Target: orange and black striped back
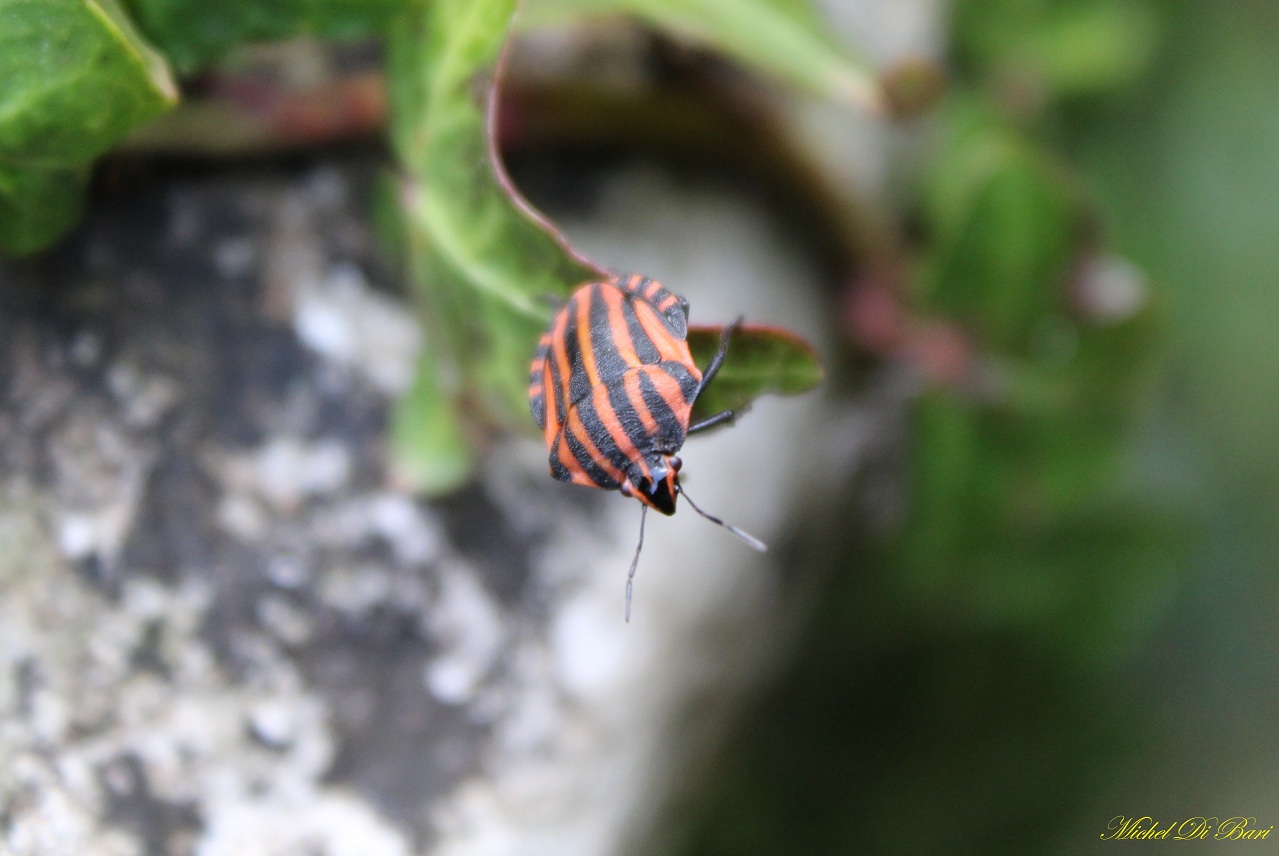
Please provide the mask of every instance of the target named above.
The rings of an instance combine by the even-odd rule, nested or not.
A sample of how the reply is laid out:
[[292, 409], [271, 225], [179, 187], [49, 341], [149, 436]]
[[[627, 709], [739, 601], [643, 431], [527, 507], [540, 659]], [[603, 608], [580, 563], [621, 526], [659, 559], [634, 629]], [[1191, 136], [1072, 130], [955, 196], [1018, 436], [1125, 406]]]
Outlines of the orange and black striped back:
[[614, 490], [629, 479], [653, 479], [654, 456], [677, 452], [686, 437], [692, 405], [703, 379], [687, 347], [687, 302], [655, 281], [641, 276], [628, 276], [583, 285], [566, 301], [541, 339], [530, 371], [530, 408], [549, 445], [551, 474], [559, 480]]
[[677, 496], [683, 495], [697, 513], [741, 538], [756, 550], [766, 549], [761, 541], [697, 507], [678, 481], [683, 461], [676, 455], [688, 434], [731, 422], [737, 414], [728, 409], [689, 426], [694, 400], [722, 367], [732, 335], [741, 327], [740, 317], [722, 330], [718, 350], [703, 372], [694, 364], [687, 343], [687, 302], [655, 281], [641, 276], [629, 276], [581, 285], [557, 313], [539, 343], [530, 371], [529, 397], [532, 414], [543, 432], [550, 451], [550, 473], [558, 480], [593, 487], [618, 490], [642, 503], [640, 536], [627, 578], [625, 615], [629, 621], [632, 585], [643, 542], [643, 522], [649, 507], [669, 516], [675, 513]]

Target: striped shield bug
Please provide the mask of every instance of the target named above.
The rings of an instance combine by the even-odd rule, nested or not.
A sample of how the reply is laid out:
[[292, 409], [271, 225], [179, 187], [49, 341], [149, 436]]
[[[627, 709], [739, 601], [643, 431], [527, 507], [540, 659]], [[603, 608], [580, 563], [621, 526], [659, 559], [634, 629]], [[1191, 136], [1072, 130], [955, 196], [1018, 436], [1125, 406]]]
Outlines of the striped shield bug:
[[530, 371], [529, 399], [532, 413], [548, 444], [551, 475], [559, 481], [617, 491], [642, 503], [639, 540], [627, 579], [625, 616], [629, 620], [633, 580], [642, 547], [646, 512], [650, 508], [672, 516], [681, 493], [698, 514], [731, 532], [758, 551], [767, 549], [761, 541], [697, 507], [679, 482], [682, 461], [677, 455], [687, 436], [734, 420], [735, 412], [726, 410], [689, 426], [694, 401], [721, 368], [732, 333], [742, 324], [740, 318], [723, 330], [717, 352], [703, 372], [694, 363], [687, 342], [688, 302], [648, 277], [634, 275], [583, 284], [567, 299], [540, 340]]

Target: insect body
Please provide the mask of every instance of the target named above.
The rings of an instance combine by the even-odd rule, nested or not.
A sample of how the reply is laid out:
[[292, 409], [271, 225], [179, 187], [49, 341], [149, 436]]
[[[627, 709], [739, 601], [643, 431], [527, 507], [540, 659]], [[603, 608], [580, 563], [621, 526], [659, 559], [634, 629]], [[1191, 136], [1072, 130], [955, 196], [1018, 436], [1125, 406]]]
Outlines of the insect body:
[[[550, 473], [557, 480], [621, 492], [666, 515], [674, 515], [677, 495], [684, 492], [678, 480], [682, 462], [676, 455], [688, 435], [732, 420], [736, 414], [728, 410], [690, 426], [693, 403], [720, 368], [737, 321], [724, 330], [718, 351], [703, 373], [694, 363], [686, 342], [688, 302], [650, 278], [634, 275], [581, 285], [559, 311], [541, 339], [530, 372], [529, 405], [550, 449]], [[762, 550], [760, 541], [700, 510], [689, 500], [696, 511]], [[641, 517], [640, 543], [628, 577], [627, 611], [629, 617], [630, 586], [644, 537]]]

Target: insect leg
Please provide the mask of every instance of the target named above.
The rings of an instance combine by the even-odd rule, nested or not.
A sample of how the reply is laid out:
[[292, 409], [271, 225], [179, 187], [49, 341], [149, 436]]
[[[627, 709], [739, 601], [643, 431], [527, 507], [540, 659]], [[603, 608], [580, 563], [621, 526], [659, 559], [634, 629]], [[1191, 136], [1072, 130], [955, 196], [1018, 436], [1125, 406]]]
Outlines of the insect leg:
[[725, 423], [732, 423], [738, 414], [732, 410], [726, 410], [705, 419], [691, 426], [687, 431], [689, 435], [715, 427]]
[[644, 526], [646, 518], [647, 506], [642, 506], [640, 531], [636, 551], [628, 573], [626, 588], [625, 603], [625, 621], [629, 623], [630, 617], [633, 586], [633, 582], [643, 542]]
[[732, 334], [736, 332], [742, 325], [744, 317], [740, 316], [722, 330], [717, 352], [703, 373], [702, 379], [697, 391], [699, 393], [706, 387], [719, 371], [726, 356]]
[[694, 511], [708, 520], [732, 533], [756, 551], [762, 553], [767, 551], [767, 547], [763, 542], [746, 532], [701, 509], [680, 486], [679, 491], [685, 498]]
[[[723, 329], [717, 351], [704, 372], [697, 389], [698, 396], [717, 374], [725, 359], [732, 335], [740, 328], [744, 317], [740, 316]], [[731, 423], [736, 417], [736, 413], [730, 409], [707, 418], [690, 427], [686, 433], [690, 435], [702, 431], [727, 423]]]

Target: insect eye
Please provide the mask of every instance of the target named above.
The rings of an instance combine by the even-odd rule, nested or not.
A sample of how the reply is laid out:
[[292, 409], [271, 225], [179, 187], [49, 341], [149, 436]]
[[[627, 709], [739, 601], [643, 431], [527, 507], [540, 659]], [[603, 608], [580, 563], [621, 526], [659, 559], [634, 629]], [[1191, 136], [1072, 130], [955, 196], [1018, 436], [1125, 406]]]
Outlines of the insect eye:
[[623, 481], [619, 487], [619, 492], [624, 496], [629, 497], [633, 496], [633, 490], [630, 483]]
[[671, 456], [668, 460], [669, 465], [672, 470], [677, 473], [682, 469], [682, 459], [677, 456]]

